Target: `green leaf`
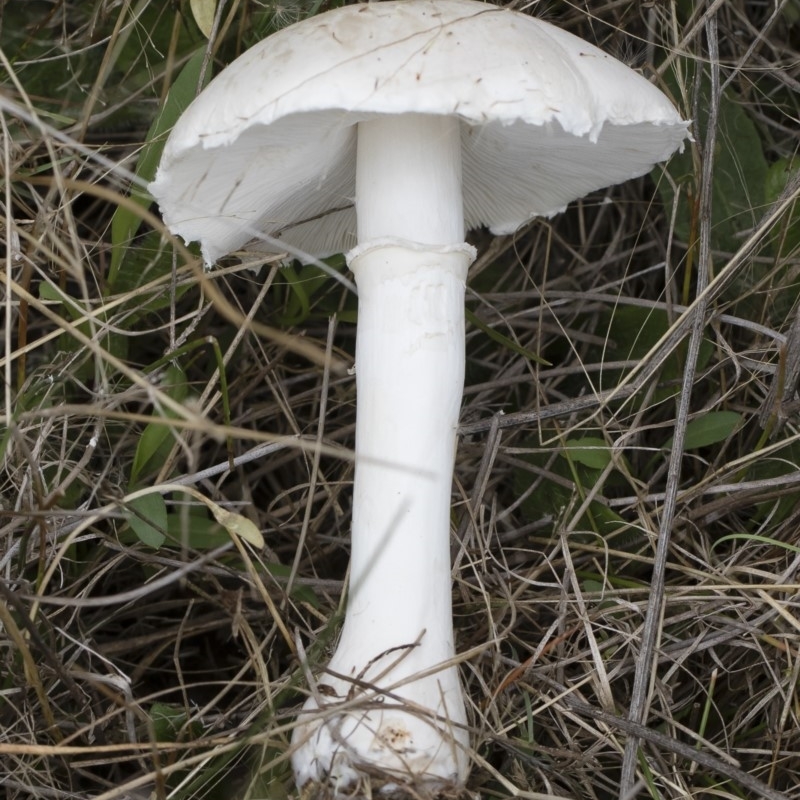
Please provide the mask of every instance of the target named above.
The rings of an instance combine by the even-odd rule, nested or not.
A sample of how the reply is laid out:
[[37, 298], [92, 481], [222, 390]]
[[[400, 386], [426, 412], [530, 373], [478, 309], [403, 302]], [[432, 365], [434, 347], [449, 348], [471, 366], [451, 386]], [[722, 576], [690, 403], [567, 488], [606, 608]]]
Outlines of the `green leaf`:
[[[105, 350], [113, 355], [123, 359], [127, 357], [128, 349], [128, 338], [120, 333], [110, 329], [106, 333], [100, 334], [101, 339], [97, 339], [97, 328], [102, 326], [103, 317], [99, 316], [94, 325], [87, 320], [77, 325], [77, 329], [88, 337], [95, 338]], [[44, 280], [38, 287], [39, 298], [50, 303], [60, 303], [72, 322], [89, 317], [90, 313], [85, 310], [80, 301], [63, 292], [56, 284]], [[59, 338], [59, 348], [70, 353], [76, 353], [83, 350], [83, 346], [69, 331], [64, 331]], [[86, 362], [83, 370], [76, 371], [75, 376], [85, 380], [94, 368], [91, 363]]]
[[800, 22], [800, 0], [789, 0], [782, 8], [782, 13], [788, 25], [794, 25]]
[[775, 490], [779, 489], [782, 483], [781, 478], [795, 472], [800, 461], [800, 443], [790, 440], [788, 444], [770, 455], [761, 457], [753, 461], [747, 473], [747, 480], [763, 481], [765, 488], [763, 501], [756, 503], [754, 516], [749, 520], [753, 530], [762, 530], [762, 522], [768, 518], [771, 526], [776, 526], [795, 513], [800, 503], [800, 490], [790, 491], [776, 491], [774, 495], [770, 490], [770, 484], [774, 482]]
[[511, 339], [482, 322], [469, 308], [465, 308], [465, 314], [466, 320], [480, 330], [495, 342], [528, 360], [535, 362], [543, 366], [552, 366], [552, 364], [537, 354], [521, 346]]
[[[754, 227], [763, 211], [762, 205], [767, 168], [758, 129], [741, 103], [732, 92], [724, 92], [720, 99], [713, 168], [711, 241], [712, 249], [733, 252], [739, 248], [747, 232]], [[680, 194], [676, 226], [677, 235], [689, 245], [699, 229], [692, 218], [695, 211], [693, 200], [699, 196], [698, 182], [700, 177], [695, 174], [693, 156], [695, 146], [686, 146], [685, 152], [673, 156], [666, 168], [673, 180], [685, 188]], [[710, 79], [703, 74], [697, 99], [698, 117], [695, 127], [706, 137], [710, 103]], [[656, 180], [665, 205], [670, 208], [674, 199], [674, 192], [670, 181], [658, 178], [659, 166], [656, 173]], [[673, 72], [664, 76], [674, 89], [678, 85]], [[686, 62], [685, 66], [689, 73], [692, 65]]]
[[[717, 411], [708, 413], [689, 422], [686, 428], [684, 446], [686, 450], [691, 450], [712, 445], [727, 440], [741, 423], [742, 415], [738, 413], [729, 411]], [[672, 436], [665, 445], [665, 449], [671, 449], [673, 442]]]
[[[606, 315], [608, 321], [604, 324], [611, 342], [604, 355], [610, 360], [638, 362], [667, 334], [670, 324], [666, 311], [662, 309], [631, 306], [616, 307]], [[685, 348], [677, 347], [666, 359], [659, 375], [661, 384], [648, 399], [649, 403], [663, 401], [676, 395], [679, 390], [679, 380], [683, 373]], [[697, 364], [700, 371], [709, 361], [716, 350], [711, 338], [704, 338], [701, 344]], [[604, 373], [604, 382], [608, 379], [607, 385], [614, 385], [621, 379], [618, 371], [608, 369]]]
[[[136, 176], [144, 183], [149, 183], [154, 178], [167, 136], [177, 120], [196, 95], [206, 48], [201, 48], [190, 58], [170, 88], [164, 105], [149, 130], [136, 167]], [[131, 209], [118, 206], [112, 218], [112, 251], [108, 282], [113, 288], [116, 283], [125, 253], [141, 224], [141, 216]], [[135, 185], [131, 191], [131, 197], [142, 209], [147, 209], [152, 202], [152, 196], [140, 185]], [[210, 77], [210, 70], [206, 70], [204, 85]]]
[[205, 505], [219, 524], [235, 539], [241, 539], [260, 549], [264, 547], [264, 540], [262, 534], [254, 523], [242, 515], [225, 509], [207, 497], [194, 487], [177, 484], [165, 484], [160, 487], [160, 491], [182, 492], [191, 496]]
[[172, 273], [173, 263], [172, 249], [164, 240], [160, 230], [142, 231], [136, 238], [135, 244], [129, 244], [123, 248], [123, 264], [114, 276], [113, 285], [109, 285], [115, 294], [128, 294], [125, 305], [129, 315], [125, 322], [126, 329], [130, 329], [145, 313], [157, 311], [178, 299], [188, 290], [190, 283], [180, 281], [174, 290], [163, 280], [161, 286], [146, 294], [142, 294], [137, 291], [142, 286]]
[[260, 549], [264, 547], [263, 537], [256, 525], [249, 519], [238, 513], [228, 511], [206, 497], [205, 503], [218, 523], [224, 527], [231, 536], [235, 536], [246, 541], [255, 547]]
[[[153, 464], [159, 462], [161, 458], [166, 456], [173, 443], [172, 427], [169, 423], [170, 418], [175, 415], [165, 409], [162, 416], [146, 426], [139, 439], [131, 469], [130, 482], [135, 483], [147, 470]], [[170, 398], [178, 402], [182, 402], [188, 394], [187, 378], [182, 369], [176, 365], [170, 364], [166, 369], [161, 388]]]
[[222, 545], [230, 541], [230, 536], [216, 520], [209, 518], [205, 507], [184, 506], [178, 511], [168, 515], [168, 534], [170, 539], [181, 546], [196, 550], [208, 550]]
[[712, 550], [716, 549], [722, 543], [733, 540], [741, 540], [753, 543], [767, 545], [782, 548], [788, 551], [796, 554], [800, 554], [800, 548], [796, 545], [771, 538], [763, 535], [740, 533], [724, 535], [712, 544]]
[[127, 505], [126, 512], [128, 523], [142, 543], [153, 548], [161, 547], [166, 537], [167, 523], [167, 508], [163, 497], [157, 493], [150, 493], [131, 500]]
[[[780, 259], [787, 257], [796, 252], [800, 247], [800, 202], [795, 201], [786, 213], [781, 222], [775, 228], [772, 233], [772, 240], [776, 257]], [[800, 158], [782, 158], [770, 166], [767, 174], [765, 184], [765, 199], [768, 204], [774, 203], [782, 193], [790, 179], [800, 170]]]
[[45, 301], [61, 303], [66, 309], [72, 322], [85, 316], [86, 312], [76, 300], [65, 293], [57, 285], [44, 281], [39, 284], [38, 288], [39, 298]]
[[206, 38], [210, 38], [217, 6], [217, 0], [190, 0], [190, 6], [193, 16], [198, 27]]
[[193, 722], [186, 728], [190, 718], [183, 706], [155, 701], [150, 708], [149, 714], [155, 741], [160, 742], [176, 742], [187, 739], [192, 739], [202, 734], [202, 730], [197, 721]]
[[290, 291], [286, 304], [286, 311], [279, 316], [279, 321], [282, 326], [301, 324], [305, 322], [310, 312], [310, 287], [305, 285], [305, 281], [300, 278], [292, 265], [286, 265], [281, 271], [281, 276], [286, 280], [287, 286]]
[[146, 470], [150, 464], [157, 461], [157, 457], [167, 443], [172, 441], [170, 426], [164, 422], [155, 422], [147, 425], [139, 438], [130, 475], [131, 482], [135, 483]]
[[[551, 458], [550, 447], [542, 447], [532, 443], [532, 448], [522, 459], [532, 465], [532, 470], [518, 468], [514, 473], [514, 490], [516, 494], [527, 494], [522, 503], [522, 511], [526, 518], [540, 522], [550, 516], [556, 521], [576, 508], [588, 491], [594, 488], [601, 476], [602, 469], [611, 461], [610, 449], [603, 438], [586, 435], [567, 442], [559, 452], [560, 458]], [[626, 528], [627, 524], [618, 514], [602, 502], [603, 491], [599, 493], [597, 501], [592, 501], [578, 525], [579, 536], [591, 531], [605, 538]], [[613, 485], [617, 471], [613, 470], [604, 478], [606, 487]], [[532, 492], [529, 487], [532, 480], [536, 482]]]
[[335, 284], [331, 279], [331, 271], [342, 273], [346, 267], [343, 256], [337, 255], [322, 260], [330, 269], [326, 271], [314, 264], [300, 265], [285, 265], [280, 272], [280, 278], [285, 281], [285, 299], [282, 305], [282, 311], [276, 315], [276, 319], [282, 327], [304, 324], [312, 315], [319, 319], [325, 319], [335, 313], [340, 319], [344, 319], [341, 295], [330, 291]]
[[[622, 541], [621, 534], [627, 533], [630, 527], [621, 516], [612, 509], [600, 502], [592, 502], [589, 507], [588, 512], [590, 527], [608, 541], [610, 537], [614, 537], [614, 548], [629, 550], [627, 546], [621, 548], [620, 543]], [[641, 543], [642, 537], [637, 535], [636, 541]]]
[[604, 439], [597, 437], [585, 436], [567, 440], [564, 449], [561, 454], [564, 457], [593, 469], [602, 470], [611, 462], [611, 451]]
[[[320, 609], [320, 600], [312, 588], [295, 582], [292, 586], [291, 597], [298, 602], [308, 603], [312, 608]], [[263, 564], [274, 577], [288, 579], [293, 570], [291, 566], [281, 564], [277, 562], [266, 562]]]

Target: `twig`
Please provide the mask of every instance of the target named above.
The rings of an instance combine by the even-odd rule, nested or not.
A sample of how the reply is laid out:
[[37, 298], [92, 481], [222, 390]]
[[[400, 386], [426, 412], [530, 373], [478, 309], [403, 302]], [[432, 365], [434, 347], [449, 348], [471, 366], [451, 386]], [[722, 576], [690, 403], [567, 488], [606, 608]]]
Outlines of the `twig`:
[[[700, 218], [700, 233], [698, 259], [697, 292], [702, 300], [696, 306], [688, 347], [672, 447], [669, 460], [664, 504], [660, 516], [658, 539], [654, 559], [649, 600], [643, 628], [641, 648], [637, 662], [628, 715], [628, 720], [634, 725], [641, 725], [647, 718], [654, 667], [654, 658], [660, 636], [664, 603], [665, 576], [672, 528], [676, 508], [685, 440], [697, 363], [706, 323], [707, 300], [704, 293], [709, 283], [713, 164], [720, 93], [716, 14], [707, 16], [706, 31], [709, 53], [711, 87], [706, 136], [703, 151], [699, 212]], [[620, 778], [619, 799], [624, 800], [635, 782], [638, 751], [641, 737], [634, 734], [626, 741]]]

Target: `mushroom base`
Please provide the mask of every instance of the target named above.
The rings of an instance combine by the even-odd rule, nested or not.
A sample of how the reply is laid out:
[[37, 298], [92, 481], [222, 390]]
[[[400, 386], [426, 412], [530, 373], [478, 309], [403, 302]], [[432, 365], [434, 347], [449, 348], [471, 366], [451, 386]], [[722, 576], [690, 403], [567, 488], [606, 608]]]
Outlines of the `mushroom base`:
[[[296, 729], [292, 761], [298, 787], [318, 797], [341, 798], [365, 795], [432, 797], [456, 793], [464, 786], [468, 769], [467, 748], [468, 740], [457, 672], [452, 667], [395, 691], [362, 690], [351, 699], [353, 684], [324, 677], [324, 701], [321, 708], [312, 697], [305, 705], [303, 715], [313, 717]], [[419, 697], [449, 698], [455, 709], [444, 708], [442, 702], [430, 704], [436, 711], [418, 706]], [[405, 701], [401, 694], [410, 692], [416, 697], [416, 704]]]

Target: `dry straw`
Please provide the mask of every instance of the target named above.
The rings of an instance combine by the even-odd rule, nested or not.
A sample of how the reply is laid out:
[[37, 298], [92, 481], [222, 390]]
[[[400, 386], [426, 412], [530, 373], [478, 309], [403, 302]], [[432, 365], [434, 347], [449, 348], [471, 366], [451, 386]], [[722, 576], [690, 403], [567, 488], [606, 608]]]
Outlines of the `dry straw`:
[[[800, 798], [800, 568], [797, 401], [798, 337], [797, 2], [538, 3], [528, 9], [627, 59], [695, 119], [695, 144], [685, 156], [639, 181], [593, 195], [550, 221], [535, 221], [515, 237], [472, 236], [478, 251], [467, 292], [467, 371], [451, 515], [457, 657], [466, 692], [473, 753], [469, 790], [488, 798]], [[211, 44], [175, 5], [145, 0], [136, 4], [78, 3], [4, 4], [0, 34], [5, 87], [0, 98], [0, 236], [3, 242], [0, 468], [0, 782], [8, 799], [293, 797], [288, 747], [306, 680], [299, 655], [324, 665], [340, 625], [348, 544], [355, 402], [352, 368], [355, 304], [347, 288], [312, 269], [283, 269], [261, 256], [262, 281], [253, 281], [253, 254], [230, 259], [208, 274], [131, 192], [146, 160], [145, 135], [185, 64], [216, 70], [282, 19], [315, 12], [328, 4], [219, 3]], [[253, 548], [215, 522], [205, 501], [249, 520], [264, 535], [264, 548]], [[157, 490], [170, 484], [189, 486], [204, 498]]]

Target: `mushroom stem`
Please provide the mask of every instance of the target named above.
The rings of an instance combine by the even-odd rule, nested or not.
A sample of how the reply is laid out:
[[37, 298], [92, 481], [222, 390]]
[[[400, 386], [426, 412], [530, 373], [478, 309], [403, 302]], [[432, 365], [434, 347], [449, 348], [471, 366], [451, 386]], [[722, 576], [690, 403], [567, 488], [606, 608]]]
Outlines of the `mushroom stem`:
[[443, 246], [461, 244], [465, 236], [463, 213], [460, 126], [459, 119], [452, 117], [409, 113], [398, 116], [382, 116], [358, 125], [356, 180], [356, 204], [358, 247], [356, 252], [380, 239], [389, 238], [403, 240], [410, 243]]
[[[467, 772], [465, 708], [454, 655], [451, 597], [450, 504], [456, 433], [464, 380], [464, 294], [467, 271], [475, 252], [463, 240], [458, 122], [412, 114], [389, 122], [382, 120], [359, 125], [357, 200], [360, 245], [348, 257], [360, 293], [356, 352], [357, 420], [350, 579], [346, 618], [328, 673], [319, 678], [326, 690], [306, 703], [305, 712], [312, 715], [295, 733], [294, 767], [300, 787], [310, 780], [325, 781], [343, 793], [367, 774], [384, 773], [388, 786], [407, 782], [426, 789], [463, 785]], [[381, 148], [386, 155], [386, 169], [377, 162]]]
[[419, 641], [416, 651], [427, 653], [427, 667], [454, 656], [451, 611], [450, 504], [456, 428], [463, 387], [464, 363], [464, 284], [469, 255], [462, 252], [417, 252], [389, 246], [365, 252], [352, 263], [359, 291], [359, 322], [356, 364], [358, 407], [350, 579], [347, 613], [339, 649], [346, 653], [351, 646], [363, 652], [363, 642], [369, 642], [371, 659], [387, 649]]
[[[456, 432], [464, 382], [464, 292], [471, 251], [464, 243], [459, 122], [453, 118], [410, 114], [392, 118], [379, 118], [359, 125], [356, 195], [359, 245], [348, 259], [359, 290], [359, 315], [356, 352], [357, 416], [349, 606], [342, 637], [369, 638], [376, 651], [415, 641], [435, 621], [435, 629], [419, 647], [445, 659], [453, 656], [449, 540], [450, 503]], [[365, 619], [374, 619], [374, 631], [365, 627]]]

